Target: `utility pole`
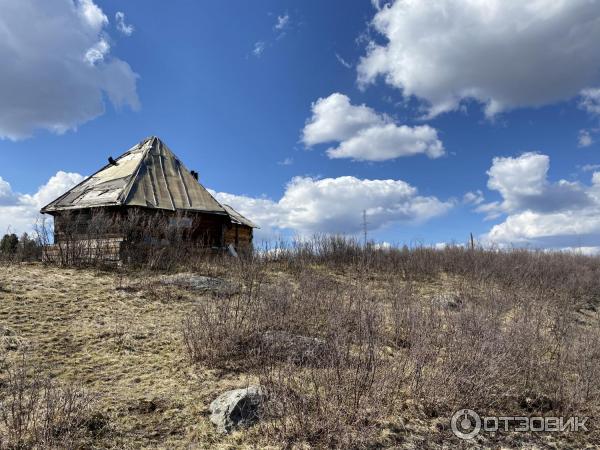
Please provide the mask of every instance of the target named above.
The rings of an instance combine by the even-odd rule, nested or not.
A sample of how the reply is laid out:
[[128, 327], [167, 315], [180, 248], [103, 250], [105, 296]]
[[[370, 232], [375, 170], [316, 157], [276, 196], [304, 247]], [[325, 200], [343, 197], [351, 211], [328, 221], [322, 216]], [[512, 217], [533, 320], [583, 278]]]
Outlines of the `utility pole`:
[[474, 238], [472, 232], [470, 234], [470, 246], [471, 250], [474, 250]]
[[365, 248], [367, 244], [367, 227], [368, 223], [367, 222], [366, 209], [364, 209], [363, 212], [363, 225], [364, 243]]

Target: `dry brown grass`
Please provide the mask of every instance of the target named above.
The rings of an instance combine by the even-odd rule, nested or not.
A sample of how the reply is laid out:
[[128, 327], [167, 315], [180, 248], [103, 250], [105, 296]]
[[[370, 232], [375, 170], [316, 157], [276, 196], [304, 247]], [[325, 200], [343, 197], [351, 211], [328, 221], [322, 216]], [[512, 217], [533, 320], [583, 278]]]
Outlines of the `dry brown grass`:
[[[402, 425], [400, 418], [433, 425], [439, 433], [424, 433], [427, 446], [443, 443], [464, 444], [449, 432], [449, 417], [460, 408], [472, 408], [485, 415], [597, 416], [600, 405], [600, 352], [600, 328], [596, 311], [600, 260], [573, 255], [452, 249], [439, 252], [429, 249], [377, 251], [333, 240], [308, 243], [316, 247], [294, 249], [267, 260], [252, 261], [251, 269], [257, 273], [279, 270], [279, 279], [271, 281], [255, 275], [241, 284], [240, 292], [198, 306], [185, 321], [186, 347], [192, 360], [205, 366], [255, 372], [268, 393], [261, 429], [266, 443], [274, 442], [289, 448], [299, 444], [316, 447], [361, 448], [413, 445], [415, 428]], [[589, 433], [530, 435], [515, 433], [482, 434], [475, 445], [527, 445], [543, 439], [546, 445], [598, 444], [598, 432], [591, 419]], [[274, 354], [261, 336], [283, 332], [325, 342], [325, 350], [318, 360], [298, 360], [299, 351], [289, 350], [289, 355]]]
[[[131, 276], [120, 277], [114, 273], [55, 268], [33, 264], [4, 266], [0, 272], [0, 324], [10, 328], [22, 340], [31, 363], [58, 380], [80, 383], [91, 392], [98, 394], [98, 411], [106, 416], [108, 428], [95, 442], [96, 447], [128, 448], [153, 447], [181, 448], [196, 442], [200, 447], [220, 443], [224, 446], [235, 443], [238, 438], [234, 437], [224, 440], [216, 434], [206, 418], [207, 405], [218, 392], [254, 381], [245, 374], [222, 373], [216, 370], [193, 370], [183, 351], [181, 324], [183, 318], [197, 300], [197, 294], [175, 289], [152, 288], [145, 277]], [[19, 351], [8, 351], [8, 361], [19, 359]]]
[[[594, 420], [599, 408], [598, 297], [598, 260], [518, 254], [493, 256], [450, 250], [442, 254], [434, 252], [361, 253], [358, 248], [340, 246], [341, 250], [281, 254], [278, 258], [229, 260], [194, 263], [204, 274], [225, 277], [235, 289], [219, 293], [194, 291], [158, 283], [161, 273], [58, 268], [35, 264], [13, 264], [0, 267], [0, 340], [0, 395], [7, 369], [25, 353], [31, 364], [62, 386], [79, 385], [97, 399], [90, 413], [106, 423], [101, 432], [87, 438], [86, 448], [177, 448], [350, 447], [443, 448], [468, 445], [451, 436], [448, 418], [455, 407], [471, 406], [487, 413], [519, 414], [532, 405], [520, 405], [524, 393], [555, 402], [532, 409], [590, 415], [589, 434], [506, 434], [484, 437], [470, 446], [496, 448], [578, 448], [600, 444], [600, 438]], [[206, 416], [209, 403], [223, 391], [259, 381], [265, 384], [271, 398], [262, 424], [226, 436], [218, 435]], [[328, 344], [327, 361], [299, 361], [269, 353], [256, 338], [266, 331], [281, 331], [324, 339]], [[532, 336], [533, 345], [520, 345]], [[452, 294], [450, 303], [441, 293]]]

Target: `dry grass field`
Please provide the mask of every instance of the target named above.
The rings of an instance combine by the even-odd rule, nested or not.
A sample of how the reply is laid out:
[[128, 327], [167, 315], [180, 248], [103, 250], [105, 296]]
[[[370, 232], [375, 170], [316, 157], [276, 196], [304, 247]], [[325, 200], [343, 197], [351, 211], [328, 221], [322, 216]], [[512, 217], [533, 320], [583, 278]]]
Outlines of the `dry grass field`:
[[[599, 262], [583, 257], [548, 257], [540, 274], [537, 257], [513, 256], [514, 271], [493, 276], [509, 260], [497, 261], [482, 254], [467, 267], [468, 254], [461, 250], [455, 255], [412, 255], [408, 260], [395, 256], [376, 256], [365, 262], [357, 255], [323, 260], [302, 255], [270, 261], [223, 261], [196, 266], [194, 272], [225, 280], [227, 289], [193, 289], [183, 285], [163, 283], [168, 274], [138, 270], [52, 267], [38, 263], [6, 264], [0, 268], [0, 391], [5, 409], [0, 416], [0, 448], [15, 446], [15, 438], [7, 435], [7, 392], [15, 387], [14, 375], [21, 368], [28, 378], [49, 378], [57, 386], [67, 386], [88, 397], [76, 422], [78, 430], [72, 441], [60, 441], [60, 430], [43, 445], [24, 432], [21, 446], [92, 448], [415, 448], [598, 448], [600, 439], [594, 419], [599, 405], [600, 348], [596, 308]], [[448, 417], [459, 407], [470, 407], [487, 414], [522, 415], [589, 415], [587, 433], [483, 433], [474, 441], [461, 441], [451, 434]], [[274, 395], [262, 422], [250, 428], [227, 435], [218, 434], [208, 419], [208, 404], [223, 391], [260, 382]], [[329, 349], [324, 362], [309, 364], [261, 351], [255, 336], [272, 330], [323, 339]], [[577, 266], [577, 275], [565, 266]], [[556, 278], [562, 269], [565, 279]]]
[[[108, 425], [90, 444], [95, 447], [134, 448], [150, 447], [179, 448], [195, 443], [202, 449], [221, 442], [224, 446], [237, 444], [237, 438], [225, 441], [216, 435], [205, 416], [207, 404], [219, 391], [251, 382], [247, 375], [210, 370], [197, 370], [189, 364], [183, 348], [181, 330], [183, 318], [191, 309], [198, 296], [175, 288], [154, 287], [151, 279], [139, 279], [135, 276], [121, 278], [112, 273], [56, 268], [34, 264], [3, 267], [0, 273], [0, 324], [14, 332], [15, 337], [5, 335], [4, 340], [17, 341], [19, 348], [32, 366], [39, 367], [61, 381], [78, 384], [98, 395], [97, 410]], [[19, 350], [7, 351], [8, 360], [17, 360], [23, 356]]]

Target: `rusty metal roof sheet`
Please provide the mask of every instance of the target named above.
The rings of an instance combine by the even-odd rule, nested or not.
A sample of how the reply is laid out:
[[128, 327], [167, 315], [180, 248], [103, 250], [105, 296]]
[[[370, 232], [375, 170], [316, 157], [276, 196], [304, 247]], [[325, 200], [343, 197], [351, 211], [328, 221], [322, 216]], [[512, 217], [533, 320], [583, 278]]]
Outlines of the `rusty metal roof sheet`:
[[115, 160], [116, 164], [109, 164], [42, 209], [42, 213], [66, 210], [106, 206], [139, 206], [173, 211], [178, 210], [201, 211], [219, 214], [228, 214], [224, 207], [194, 178], [190, 172], [163, 142], [158, 137], [150, 137], [132, 148]]
[[223, 207], [230, 217], [231, 221], [234, 223], [245, 225], [254, 228], [261, 228], [235, 210], [229, 205], [223, 204]]

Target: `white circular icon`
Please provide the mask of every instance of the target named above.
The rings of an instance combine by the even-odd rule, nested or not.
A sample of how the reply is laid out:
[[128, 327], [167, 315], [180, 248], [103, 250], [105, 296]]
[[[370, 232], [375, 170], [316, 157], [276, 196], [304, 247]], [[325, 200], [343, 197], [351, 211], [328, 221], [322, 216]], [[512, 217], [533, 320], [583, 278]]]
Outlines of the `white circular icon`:
[[470, 409], [463, 409], [455, 412], [451, 419], [451, 428], [455, 436], [461, 439], [465, 439], [466, 440], [474, 438], [481, 430], [481, 418], [476, 412]]

